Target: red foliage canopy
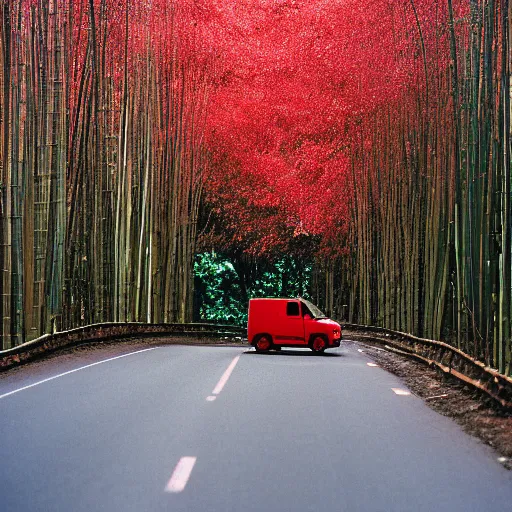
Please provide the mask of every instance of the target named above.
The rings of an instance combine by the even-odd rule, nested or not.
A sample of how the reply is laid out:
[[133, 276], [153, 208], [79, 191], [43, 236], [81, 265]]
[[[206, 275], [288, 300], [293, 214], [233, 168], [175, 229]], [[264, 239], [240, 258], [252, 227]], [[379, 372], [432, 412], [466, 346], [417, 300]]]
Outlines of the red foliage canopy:
[[213, 43], [221, 59], [215, 79], [216, 90], [211, 99], [207, 139], [213, 156], [213, 170], [207, 185], [209, 199], [226, 227], [224, 243], [242, 245], [246, 250], [258, 254], [285, 250], [292, 238], [305, 234], [320, 237], [323, 250], [332, 254], [340, 250], [339, 243], [348, 227], [348, 207], [352, 196], [349, 176], [352, 172], [347, 150], [354, 140], [365, 136], [359, 126], [369, 121], [376, 110], [404, 100], [411, 91], [426, 89], [424, 53], [432, 60], [426, 65], [440, 64], [440, 46], [446, 46], [446, 8], [431, 0], [375, 0], [369, 3], [356, 0], [249, 0], [233, 3], [220, 0], [209, 6], [215, 23]]
[[[185, 81], [191, 90], [197, 89], [197, 83], [207, 83], [208, 109], [204, 141], [211, 156], [211, 168], [205, 184], [208, 201], [225, 230], [215, 243], [234, 244], [256, 254], [287, 250], [290, 242], [299, 236], [309, 235], [320, 239], [323, 250], [335, 253], [348, 227], [348, 210], [352, 196], [351, 185], [359, 169], [353, 169], [348, 149], [355, 140], [367, 148], [368, 129], [362, 130], [378, 109], [406, 101], [411, 91], [427, 91], [429, 71], [445, 64], [449, 57], [446, 4], [431, 0], [245, 0], [234, 2], [230, 0], [54, 0], [66, 10], [73, 10], [72, 96], [77, 98], [87, 50], [92, 10], [97, 22], [107, 27], [105, 40], [100, 43], [104, 50], [104, 64], [117, 87], [118, 103], [123, 91], [123, 76], [128, 76], [150, 56], [157, 65], [164, 104]], [[468, 1], [455, 0], [455, 17], [464, 16]], [[40, 0], [22, 0], [28, 9]], [[430, 84], [430, 97], [435, 98], [435, 84]]]

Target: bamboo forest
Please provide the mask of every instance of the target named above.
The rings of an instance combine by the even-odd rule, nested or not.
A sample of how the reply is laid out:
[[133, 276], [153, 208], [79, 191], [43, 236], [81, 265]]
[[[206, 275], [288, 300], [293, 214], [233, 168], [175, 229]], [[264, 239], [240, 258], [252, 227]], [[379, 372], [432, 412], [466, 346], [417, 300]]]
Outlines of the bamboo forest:
[[141, 322], [156, 323], [221, 321], [243, 325], [250, 296], [306, 296], [333, 318], [348, 323], [382, 327], [448, 343], [505, 374], [512, 375], [512, 282], [511, 139], [512, 2], [505, 0], [133, 0], [0, 0], [0, 285], [1, 349], [8, 349], [44, 334], [102, 322]]

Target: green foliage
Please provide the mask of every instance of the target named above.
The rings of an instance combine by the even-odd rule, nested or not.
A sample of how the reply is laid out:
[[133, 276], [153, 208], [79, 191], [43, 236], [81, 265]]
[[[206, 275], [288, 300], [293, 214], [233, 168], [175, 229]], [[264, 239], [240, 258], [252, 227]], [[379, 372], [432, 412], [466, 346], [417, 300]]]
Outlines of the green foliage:
[[309, 299], [308, 290], [311, 272], [311, 265], [287, 256], [275, 262], [263, 261], [251, 262], [250, 278], [242, 272], [238, 273], [235, 266], [227, 256], [211, 252], [196, 255], [194, 268], [195, 276], [195, 320], [243, 325], [247, 322], [248, 298], [259, 297], [301, 296]]
[[195, 279], [195, 297], [196, 303], [195, 312], [200, 314], [196, 320], [203, 321], [226, 323], [242, 324], [246, 315], [241, 302], [241, 291], [237, 274], [229, 260], [218, 256], [213, 253], [205, 253], [196, 255], [194, 267]]

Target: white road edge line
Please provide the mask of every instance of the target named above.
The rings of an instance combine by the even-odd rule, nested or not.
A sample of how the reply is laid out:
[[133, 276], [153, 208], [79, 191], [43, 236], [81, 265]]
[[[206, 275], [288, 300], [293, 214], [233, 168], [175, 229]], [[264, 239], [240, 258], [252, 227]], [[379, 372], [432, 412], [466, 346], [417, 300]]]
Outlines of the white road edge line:
[[377, 364], [372, 362], [368, 362], [367, 365], [367, 366], [372, 367], [378, 367], [378, 365]]
[[228, 367], [220, 379], [212, 392], [212, 395], [217, 395], [220, 393], [227, 382], [239, 359], [240, 359], [240, 354], [233, 359], [233, 360]]
[[68, 371], [23, 387], [4, 394], [0, 395], [0, 399], [4, 398], [6, 397], [42, 384], [64, 376], [86, 369], [94, 366], [118, 359], [148, 351], [154, 350], [161, 347], [153, 347], [149, 348], [114, 357], [100, 361], [78, 368]]
[[394, 393], [398, 395], [407, 396], [411, 395], [412, 394], [408, 391], [403, 389], [397, 388], [391, 388]]
[[178, 493], [184, 490], [188, 481], [193, 468], [197, 459], [196, 457], [185, 456], [181, 458], [175, 468], [172, 475], [165, 488], [165, 492], [174, 493]]

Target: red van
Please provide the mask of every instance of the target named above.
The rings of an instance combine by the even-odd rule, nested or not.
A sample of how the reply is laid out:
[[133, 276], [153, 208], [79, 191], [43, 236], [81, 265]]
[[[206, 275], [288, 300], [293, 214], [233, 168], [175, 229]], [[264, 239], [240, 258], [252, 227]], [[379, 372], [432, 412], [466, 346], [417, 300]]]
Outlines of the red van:
[[281, 298], [258, 298], [249, 300], [248, 325], [248, 342], [255, 347], [257, 352], [267, 352], [271, 350], [279, 350], [283, 347], [309, 347], [314, 353], [322, 353], [325, 349], [339, 347], [342, 333], [340, 325], [327, 317], [314, 305], [303, 299]]

